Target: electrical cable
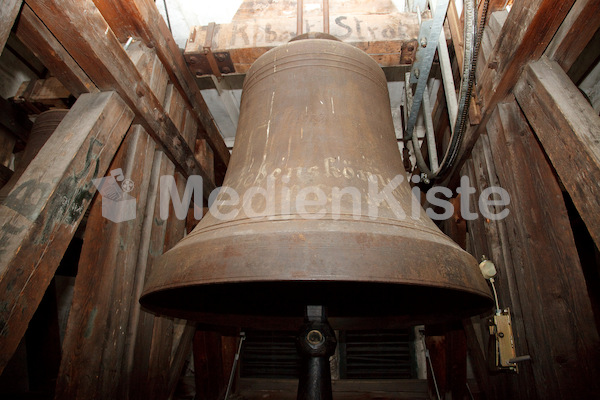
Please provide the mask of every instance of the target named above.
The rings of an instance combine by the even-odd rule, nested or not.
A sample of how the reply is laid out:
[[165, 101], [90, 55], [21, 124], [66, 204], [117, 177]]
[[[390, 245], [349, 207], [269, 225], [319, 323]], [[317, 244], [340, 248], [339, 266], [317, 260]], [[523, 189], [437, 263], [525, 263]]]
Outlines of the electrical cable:
[[496, 308], [496, 315], [500, 315], [501, 311], [499, 305], [498, 297], [494, 282], [495, 282], [494, 278], [489, 278], [489, 280], [491, 284], [494, 296]]
[[167, 0], [163, 0], [165, 11], [165, 13], [169, 30], [172, 34], [172, 29], [169, 16], [167, 5]]
[[476, 28], [476, 0], [467, 0], [464, 4], [465, 23], [464, 30], [464, 45], [465, 51], [463, 61], [463, 68], [459, 93], [459, 111], [453, 134], [451, 135], [450, 142], [442, 160], [437, 170], [431, 171], [427, 165], [422, 155], [421, 151], [417, 151], [420, 147], [416, 135], [413, 135], [412, 140], [413, 145], [418, 167], [428, 180], [439, 179], [443, 177], [452, 169], [461, 145], [466, 126], [474, 81], [478, 55], [487, 18], [487, 13], [489, 4], [489, 0], [484, 0], [481, 19], [478, 28]]

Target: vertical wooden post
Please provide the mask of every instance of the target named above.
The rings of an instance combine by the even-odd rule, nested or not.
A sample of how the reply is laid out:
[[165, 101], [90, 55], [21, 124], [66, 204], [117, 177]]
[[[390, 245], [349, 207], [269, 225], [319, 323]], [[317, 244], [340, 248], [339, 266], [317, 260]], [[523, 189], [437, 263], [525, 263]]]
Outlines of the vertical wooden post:
[[135, 197], [135, 218], [120, 222], [114, 222], [103, 217], [103, 209], [110, 205], [108, 197], [96, 196], [88, 221], [74, 289], [73, 301], [63, 346], [63, 357], [57, 384], [57, 398], [122, 398], [120, 390], [129, 377], [123, 373], [125, 361], [124, 351], [126, 347], [133, 285], [136, 276], [137, 258], [155, 145], [140, 125], [134, 125], [112, 163], [111, 170], [121, 168], [126, 177], [136, 185], [130, 195]]

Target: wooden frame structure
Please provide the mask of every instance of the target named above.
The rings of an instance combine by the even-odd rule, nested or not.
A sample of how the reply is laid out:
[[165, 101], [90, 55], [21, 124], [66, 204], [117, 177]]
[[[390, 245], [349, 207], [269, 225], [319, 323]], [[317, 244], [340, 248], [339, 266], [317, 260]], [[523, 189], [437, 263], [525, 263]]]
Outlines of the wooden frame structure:
[[[136, 299], [154, 258], [171, 247], [186, 234], [186, 221], [157, 222], [159, 175], [174, 174], [180, 191], [187, 175], [202, 175], [205, 197], [222, 182], [230, 155], [203, 99], [195, 79], [151, 0], [116, 2], [101, 0], [11, 0], [0, 11], [0, 49], [4, 46], [14, 20], [14, 32], [77, 100], [39, 155], [19, 177], [15, 177], [0, 206], [0, 374], [15, 353], [81, 221], [88, 218], [61, 360], [53, 360], [58, 371], [57, 398], [165, 398], [172, 394], [193, 342], [197, 370], [196, 380], [206, 398], [217, 399], [223, 389], [235, 338], [197, 330], [196, 326], [151, 315], [140, 309]], [[519, 374], [490, 374], [484, 349], [487, 328], [480, 318], [463, 321], [462, 327], [429, 327], [428, 340], [439, 380], [443, 376], [443, 393], [460, 399], [465, 393], [467, 351], [471, 359], [479, 387], [488, 399], [519, 398], [528, 399], [591, 398], [598, 393], [600, 341], [593, 307], [560, 185], [572, 200], [596, 246], [600, 247], [599, 185], [600, 177], [600, 118], [571, 81], [567, 74], [600, 26], [600, 0], [526, 0], [515, 1], [504, 23], [490, 29], [484, 61], [478, 72], [477, 96], [480, 107], [474, 106], [457, 166], [447, 184], [455, 188], [461, 175], [468, 176], [479, 192], [492, 185], [504, 187], [512, 196], [510, 216], [502, 221], [452, 219], [444, 223], [443, 230], [477, 257], [490, 256], [499, 267], [498, 287], [502, 306], [512, 308], [517, 355], [530, 355], [533, 360], [519, 365]], [[102, 218], [102, 205], [91, 180], [122, 167], [136, 183], [136, 220], [114, 226]], [[452, 1], [448, 18], [455, 54], [461, 55], [460, 20]], [[437, 133], [447, 129], [443, 95], [432, 112]], [[383, 41], [366, 45], [397, 57], [401, 65], [402, 45], [391, 47]], [[506, 3], [492, 0], [492, 9]]]

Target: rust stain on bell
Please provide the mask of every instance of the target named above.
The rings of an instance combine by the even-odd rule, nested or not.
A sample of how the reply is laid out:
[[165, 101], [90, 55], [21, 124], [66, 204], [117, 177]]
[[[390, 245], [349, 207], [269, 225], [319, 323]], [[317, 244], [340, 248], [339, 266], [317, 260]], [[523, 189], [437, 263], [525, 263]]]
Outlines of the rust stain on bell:
[[367, 54], [352, 46], [335, 40], [307, 39], [292, 42], [269, 51], [255, 62], [245, 78], [235, 146], [222, 190], [217, 201], [191, 234], [154, 263], [141, 300], [144, 306], [157, 312], [219, 325], [243, 326], [258, 322], [265, 328], [281, 318], [302, 318], [304, 307], [309, 304], [327, 305], [332, 324], [342, 321], [360, 322], [372, 318], [382, 321], [407, 321], [414, 323], [473, 315], [491, 306], [491, 296], [475, 259], [444, 235], [418, 206], [419, 215], [414, 215], [414, 201], [406, 179], [394, 132], [386, 80], [382, 70]]

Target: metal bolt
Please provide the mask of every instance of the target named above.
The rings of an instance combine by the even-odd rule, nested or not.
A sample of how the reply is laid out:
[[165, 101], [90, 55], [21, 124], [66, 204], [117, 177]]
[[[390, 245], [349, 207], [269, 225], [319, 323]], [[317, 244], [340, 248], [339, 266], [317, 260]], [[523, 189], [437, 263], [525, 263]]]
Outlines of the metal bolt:
[[226, 74], [231, 72], [230, 68], [226, 66], [222, 68], [222, 73], [225, 73]]
[[198, 62], [196, 61], [198, 61], [196, 57], [193, 56], [189, 58], [189, 62], [190, 64], [194, 64]]
[[315, 345], [316, 345], [320, 344], [324, 342], [324, 338], [321, 332], [317, 330], [311, 330], [307, 335], [307, 340], [310, 344]]
[[139, 85], [137, 85], [135, 91], [138, 97], [142, 97], [144, 96], [144, 92], [141, 86]]
[[215, 58], [220, 62], [224, 62], [226, 59], [226, 55], [222, 53], [217, 53], [216, 55], [215, 53]]
[[423, 48], [425, 48], [427, 45], [427, 38], [423, 37], [422, 39], [421, 37], [420, 43]]
[[502, 338], [504, 337], [504, 333], [503, 332], [499, 332], [498, 335], [501, 339]]

